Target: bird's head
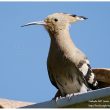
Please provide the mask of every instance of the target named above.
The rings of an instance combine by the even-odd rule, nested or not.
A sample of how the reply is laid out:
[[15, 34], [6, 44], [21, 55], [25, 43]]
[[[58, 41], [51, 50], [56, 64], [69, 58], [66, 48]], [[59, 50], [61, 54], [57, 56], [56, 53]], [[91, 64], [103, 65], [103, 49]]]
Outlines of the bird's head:
[[61, 30], [68, 29], [68, 26], [71, 24], [81, 20], [86, 20], [87, 18], [83, 16], [79, 16], [70, 14], [62, 13], [55, 13], [53, 14], [52, 14], [48, 16], [46, 16], [48, 17], [44, 19], [44, 21], [31, 22], [22, 26], [25, 27], [23, 26], [36, 25], [41, 25], [45, 26], [46, 29], [50, 32], [56, 32]]

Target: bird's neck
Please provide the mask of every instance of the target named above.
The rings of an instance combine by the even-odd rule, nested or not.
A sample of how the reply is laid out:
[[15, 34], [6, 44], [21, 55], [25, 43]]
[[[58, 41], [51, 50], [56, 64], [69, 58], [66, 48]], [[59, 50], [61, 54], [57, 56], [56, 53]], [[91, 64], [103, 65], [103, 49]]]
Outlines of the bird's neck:
[[71, 52], [71, 49], [75, 48], [75, 45], [72, 40], [70, 36], [69, 30], [65, 29], [66, 30], [61, 30], [56, 33], [52, 34], [51, 32], [50, 34], [51, 42], [51, 46], [54, 48], [62, 50], [62, 51], [66, 51], [70, 50]]

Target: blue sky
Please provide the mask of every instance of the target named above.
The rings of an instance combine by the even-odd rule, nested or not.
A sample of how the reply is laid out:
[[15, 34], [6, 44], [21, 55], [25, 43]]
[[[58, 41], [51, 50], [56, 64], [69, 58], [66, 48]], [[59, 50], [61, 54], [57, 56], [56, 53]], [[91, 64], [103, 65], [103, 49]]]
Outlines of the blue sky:
[[43, 20], [46, 16], [52, 13], [57, 12], [64, 12], [73, 14], [82, 15], [89, 18], [88, 20], [76, 23], [72, 25], [70, 31], [72, 38], [77, 46], [87, 55], [91, 63], [92, 67], [99, 68], [109, 68], [110, 66], [110, 3], [99, 2], [101, 3], [93, 2], [95, 3], [87, 2], [89, 3], [83, 2], [22, 2], [18, 2], [12, 3], [14, 2], [6, 3], [0, 2], [0, 68], [0, 98], [6, 98], [25, 101], [36, 102], [36, 103], [45, 101], [51, 99], [55, 95], [56, 91], [55, 87], [53, 87], [49, 80], [47, 70], [46, 64], [49, 47], [50, 43], [50, 39], [48, 34], [42, 26], [33, 26], [22, 28], [20, 26], [31, 21]]

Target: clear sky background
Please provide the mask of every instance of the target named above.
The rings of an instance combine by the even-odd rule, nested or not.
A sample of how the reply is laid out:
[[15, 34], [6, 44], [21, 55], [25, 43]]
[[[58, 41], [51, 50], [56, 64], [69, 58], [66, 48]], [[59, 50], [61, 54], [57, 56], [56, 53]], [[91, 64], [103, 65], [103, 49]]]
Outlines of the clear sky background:
[[0, 2], [0, 98], [5, 98], [18, 100], [36, 102], [36, 103], [45, 101], [50, 100], [54, 96], [56, 92], [56, 88], [52, 86], [49, 80], [47, 70], [46, 64], [48, 53], [50, 43], [50, 39], [48, 34], [42, 26], [33, 26], [21, 28], [20, 26], [31, 21], [43, 20], [46, 16], [52, 13], [57, 12], [64, 12], [78, 15], [82, 15], [89, 18], [88, 20], [76, 23], [71, 26], [70, 31], [72, 38], [77, 46], [87, 55], [90, 61], [93, 68], [110, 68], [110, 3], [103, 3], [105, 2], [100, 3], [94, 2], [95, 3], [88, 2], [90, 3], [84, 2], [28, 2], [21, 2], [12, 3], [14, 2], [6, 3]]

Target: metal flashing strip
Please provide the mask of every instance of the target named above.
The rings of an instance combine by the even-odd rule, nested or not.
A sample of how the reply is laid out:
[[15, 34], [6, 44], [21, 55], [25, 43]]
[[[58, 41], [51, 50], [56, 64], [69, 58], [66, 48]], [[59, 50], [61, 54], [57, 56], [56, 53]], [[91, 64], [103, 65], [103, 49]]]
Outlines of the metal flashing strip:
[[74, 96], [73, 95], [70, 99], [68, 98], [60, 99], [56, 102], [55, 100], [48, 101], [40, 103], [27, 106], [21, 107], [24, 108], [60, 108], [64, 107], [62, 108], [69, 106], [79, 103], [87, 101], [96, 99], [101, 98], [108, 96], [110, 96], [110, 87], [106, 87], [106, 88], [99, 89], [87, 92], [88, 93], [84, 93]]

